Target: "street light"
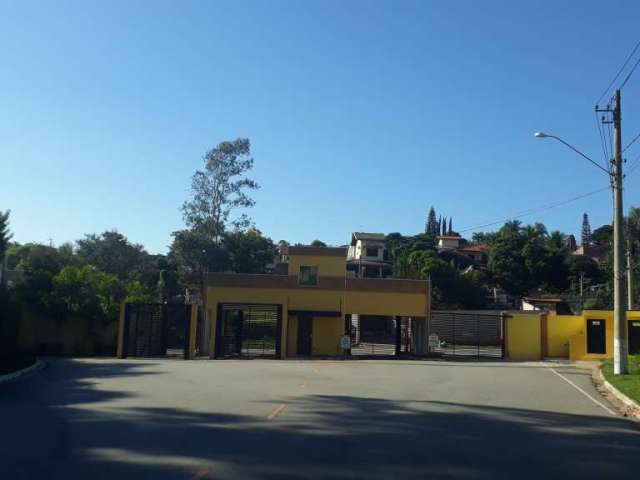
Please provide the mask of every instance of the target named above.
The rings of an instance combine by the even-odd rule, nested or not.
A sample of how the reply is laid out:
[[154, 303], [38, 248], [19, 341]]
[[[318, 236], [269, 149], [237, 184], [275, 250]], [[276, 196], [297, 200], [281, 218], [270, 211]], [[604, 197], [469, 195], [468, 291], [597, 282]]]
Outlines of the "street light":
[[600, 164], [593, 160], [585, 154], [574, 147], [565, 141], [561, 138], [554, 135], [550, 135], [543, 132], [535, 132], [533, 137], [542, 139], [547, 138], [552, 138], [560, 142], [590, 162], [609, 176], [611, 175], [611, 172], [600, 165]]
[[622, 259], [624, 255], [622, 240], [623, 217], [622, 210], [622, 167], [620, 123], [619, 91], [616, 91], [616, 108], [614, 112], [614, 131], [616, 140], [614, 147], [614, 157], [611, 161], [612, 169], [606, 169], [583, 153], [559, 137], [541, 132], [534, 132], [534, 138], [553, 138], [566, 146], [606, 173], [611, 183], [613, 192], [614, 244], [614, 374], [628, 374], [628, 353], [626, 323], [626, 317], [623, 302], [623, 278]]

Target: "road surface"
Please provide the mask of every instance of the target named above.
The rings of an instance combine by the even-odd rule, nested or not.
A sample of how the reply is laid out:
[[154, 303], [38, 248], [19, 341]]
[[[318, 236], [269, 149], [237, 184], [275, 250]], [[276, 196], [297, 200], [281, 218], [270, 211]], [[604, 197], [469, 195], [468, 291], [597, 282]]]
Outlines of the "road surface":
[[618, 416], [591, 385], [589, 372], [571, 366], [534, 363], [416, 361], [396, 360], [328, 361], [231, 360], [227, 361], [61, 359], [48, 361], [48, 367], [17, 382], [0, 385], [0, 419], [2, 426], [0, 479], [185, 479], [190, 480], [213, 479], [363, 478], [374, 479], [419, 478], [521, 479], [526, 478], [637, 478], [640, 474], [640, 430], [637, 424]]

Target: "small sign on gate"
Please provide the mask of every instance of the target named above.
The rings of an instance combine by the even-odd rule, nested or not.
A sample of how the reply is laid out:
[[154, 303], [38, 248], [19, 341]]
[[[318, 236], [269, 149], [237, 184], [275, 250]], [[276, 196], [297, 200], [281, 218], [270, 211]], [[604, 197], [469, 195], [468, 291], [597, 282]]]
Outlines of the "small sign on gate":
[[344, 350], [349, 350], [351, 347], [351, 339], [350, 335], [343, 335], [341, 338], [341, 348]]
[[430, 348], [436, 348], [440, 347], [440, 343], [439, 338], [437, 334], [430, 334], [428, 338], [428, 344]]

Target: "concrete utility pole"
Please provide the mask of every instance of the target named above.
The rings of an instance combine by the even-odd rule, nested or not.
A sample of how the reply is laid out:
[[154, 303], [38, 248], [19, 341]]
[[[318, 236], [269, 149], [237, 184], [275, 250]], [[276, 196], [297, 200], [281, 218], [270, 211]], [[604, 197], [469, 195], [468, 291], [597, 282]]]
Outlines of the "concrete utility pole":
[[629, 231], [627, 225], [627, 249], [626, 253], [627, 265], [627, 310], [631, 311], [634, 309], [633, 292], [633, 282], [632, 261], [631, 242], [629, 236]]
[[621, 101], [620, 90], [616, 90], [614, 96], [613, 114], [614, 136], [614, 157], [612, 161], [612, 183], [614, 199], [614, 230], [613, 234], [614, 260], [614, 374], [628, 374], [628, 354], [626, 320], [626, 313], [623, 294], [624, 290], [623, 249], [623, 227], [622, 176], [622, 152], [621, 129]]

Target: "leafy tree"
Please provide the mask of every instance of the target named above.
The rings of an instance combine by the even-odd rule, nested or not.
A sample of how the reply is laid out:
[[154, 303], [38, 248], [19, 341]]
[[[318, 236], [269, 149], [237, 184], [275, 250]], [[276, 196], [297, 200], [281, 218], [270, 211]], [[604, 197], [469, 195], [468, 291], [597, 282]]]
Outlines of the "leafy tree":
[[182, 282], [186, 284], [189, 282], [189, 278], [197, 274], [202, 275], [206, 271], [224, 271], [228, 269], [230, 265], [229, 255], [225, 248], [218, 242], [212, 239], [206, 234], [198, 230], [182, 230], [172, 233], [173, 241], [170, 247], [169, 256], [172, 262], [176, 264], [179, 276]]
[[612, 243], [613, 233], [613, 227], [610, 225], [603, 225], [593, 231], [590, 238], [592, 244], [608, 248], [610, 248]]
[[450, 216], [449, 221], [448, 230], [447, 234], [449, 235], [453, 235], [454, 233], [452, 226], [452, 219]]
[[18, 299], [23, 303], [32, 305], [41, 308], [46, 308], [54, 304], [52, 295], [53, 279], [64, 266], [63, 259], [58, 250], [52, 247], [39, 244], [24, 244], [11, 252], [19, 275], [19, 281], [16, 287]]
[[327, 244], [324, 242], [320, 240], [316, 239], [317, 240], [313, 240], [310, 245], [314, 247], [327, 247]]
[[4, 212], [0, 211], [0, 260], [2, 260], [9, 245], [12, 235], [9, 230], [9, 219], [10, 211], [8, 210]]
[[581, 243], [583, 246], [590, 245], [592, 240], [591, 229], [587, 213], [584, 213], [582, 222]]
[[276, 253], [275, 246], [270, 238], [264, 237], [258, 229], [250, 229], [247, 231], [236, 231], [226, 235], [225, 240], [225, 245], [229, 255], [231, 269], [235, 272], [240, 273], [266, 273], [268, 265], [273, 264]]
[[74, 266], [65, 266], [52, 280], [53, 296], [64, 304], [68, 312], [84, 316], [89, 319], [97, 317], [111, 319], [115, 319], [118, 313], [119, 301], [124, 297], [124, 289], [116, 276], [101, 271], [93, 265], [85, 265], [80, 267]]
[[503, 226], [492, 241], [489, 253], [488, 268], [494, 281], [510, 294], [519, 295], [527, 293], [530, 286], [530, 282], [527, 276], [527, 266], [522, 252], [526, 242], [526, 238], [522, 233], [521, 223], [518, 221], [510, 221]]
[[94, 234], [86, 235], [84, 239], [77, 241], [76, 255], [80, 263], [93, 265], [102, 271], [114, 275], [124, 281], [133, 281], [144, 267], [145, 262], [148, 258], [148, 254], [141, 245], [132, 243], [122, 234], [114, 230], [106, 231], [99, 235]]
[[[207, 152], [204, 157], [204, 168], [193, 175], [191, 188], [192, 198], [183, 204], [182, 209], [185, 222], [189, 228], [216, 241], [220, 240], [227, 227], [232, 211], [238, 208], [246, 208], [254, 205], [254, 201], [246, 191], [260, 188], [256, 182], [246, 177], [246, 173], [252, 169], [254, 161], [250, 156], [250, 143], [248, 139], [240, 138], [234, 141], [226, 141], [219, 144], [213, 149]], [[230, 222], [237, 228], [243, 228], [248, 226], [249, 220], [244, 214]]]

